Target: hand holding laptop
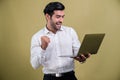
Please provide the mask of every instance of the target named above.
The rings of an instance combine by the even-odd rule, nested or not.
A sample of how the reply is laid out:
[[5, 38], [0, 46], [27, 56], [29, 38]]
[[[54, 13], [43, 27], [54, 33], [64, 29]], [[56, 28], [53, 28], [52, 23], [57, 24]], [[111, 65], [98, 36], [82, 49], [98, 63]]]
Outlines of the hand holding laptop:
[[84, 63], [85, 62], [87, 58], [89, 58], [91, 54], [89, 53], [87, 54], [81, 54], [73, 58], [76, 60], [80, 62], [80, 63]]

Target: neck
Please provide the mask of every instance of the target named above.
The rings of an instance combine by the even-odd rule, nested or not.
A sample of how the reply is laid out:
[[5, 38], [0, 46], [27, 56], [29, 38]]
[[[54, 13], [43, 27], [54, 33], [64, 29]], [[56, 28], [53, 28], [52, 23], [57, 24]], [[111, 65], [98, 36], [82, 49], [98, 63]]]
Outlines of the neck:
[[52, 28], [51, 26], [47, 25], [46, 26], [47, 29], [55, 34], [56, 34], [57, 31]]

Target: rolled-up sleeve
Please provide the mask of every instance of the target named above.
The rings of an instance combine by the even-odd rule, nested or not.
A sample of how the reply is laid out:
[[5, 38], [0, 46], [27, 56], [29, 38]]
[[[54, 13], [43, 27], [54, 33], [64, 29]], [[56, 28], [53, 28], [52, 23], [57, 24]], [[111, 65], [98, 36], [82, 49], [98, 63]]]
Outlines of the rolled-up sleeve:
[[39, 39], [41, 38], [37, 39], [37, 37], [35, 36], [33, 36], [31, 42], [31, 46], [30, 51], [31, 49], [30, 53], [31, 52], [30, 62], [33, 68], [36, 69], [38, 68], [44, 63], [45, 59], [45, 50], [42, 49], [40, 45], [41, 45], [41, 43]]

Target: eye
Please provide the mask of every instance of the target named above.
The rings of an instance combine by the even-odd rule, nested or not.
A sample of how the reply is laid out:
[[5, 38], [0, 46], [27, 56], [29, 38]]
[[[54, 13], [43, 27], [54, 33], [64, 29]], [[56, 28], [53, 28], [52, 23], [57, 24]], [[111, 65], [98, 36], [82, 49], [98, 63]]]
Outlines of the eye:
[[58, 15], [57, 14], [56, 18], [60, 18], [62, 16]]
[[61, 17], [64, 18], [66, 16], [64, 15]]

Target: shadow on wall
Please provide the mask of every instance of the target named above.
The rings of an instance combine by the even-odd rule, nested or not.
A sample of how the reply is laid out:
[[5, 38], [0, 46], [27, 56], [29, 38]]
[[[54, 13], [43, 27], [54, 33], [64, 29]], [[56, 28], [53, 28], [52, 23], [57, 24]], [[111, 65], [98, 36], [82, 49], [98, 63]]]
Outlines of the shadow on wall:
[[1, 4], [7, 1], [8, 0], [0, 0], [0, 4]]
[[120, 0], [116, 0], [119, 2], [120, 4]]
[[5, 0], [0, 0], [0, 3], [4, 1]]
[[[120, 76], [119, 76], [117, 80], [120, 80]], [[120, 73], [119, 72], [119, 74], [120, 74]]]
[[2, 3], [6, 0], [0, 0], [0, 7], [1, 5], [2, 4], [4, 4]]

